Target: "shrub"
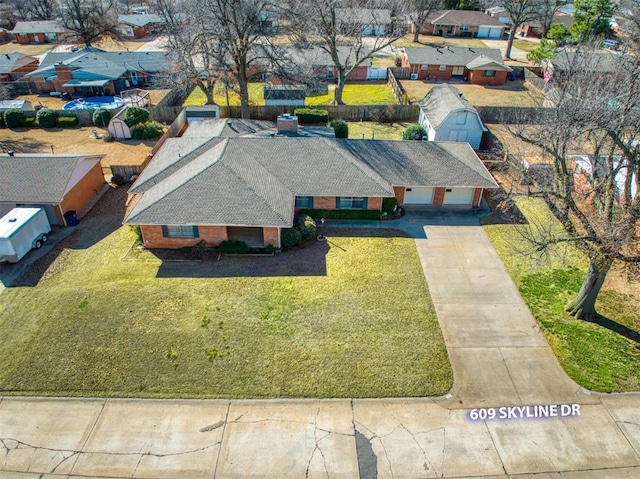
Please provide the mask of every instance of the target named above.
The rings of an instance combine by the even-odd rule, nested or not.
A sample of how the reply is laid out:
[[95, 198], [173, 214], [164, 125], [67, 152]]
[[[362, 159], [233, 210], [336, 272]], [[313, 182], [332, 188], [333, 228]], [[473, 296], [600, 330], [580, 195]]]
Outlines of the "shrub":
[[55, 110], [44, 108], [37, 112], [36, 116], [38, 125], [43, 128], [52, 128], [56, 126], [56, 122], [57, 114]]
[[22, 119], [21, 126], [31, 128], [29, 127], [33, 127], [35, 125], [36, 117], [26, 116]]
[[118, 174], [113, 174], [110, 180], [110, 183], [120, 186], [126, 183], [125, 178], [122, 176]]
[[380, 220], [380, 212], [377, 210], [333, 210], [311, 209], [302, 209], [299, 214], [306, 214], [317, 220], [321, 218], [328, 219], [337, 219], [360, 220]]
[[206, 242], [203, 240], [201, 240], [189, 248], [189, 257], [193, 259], [197, 259], [199, 260], [204, 258], [206, 250]]
[[163, 131], [163, 127], [160, 123], [156, 122], [146, 122], [144, 123], [138, 124], [134, 133], [134, 138], [141, 140], [147, 139], [156, 138], [162, 135]]
[[294, 226], [297, 231], [301, 234], [301, 242], [304, 242], [316, 236], [317, 227], [316, 223], [312, 217], [308, 215], [304, 214], [296, 214], [294, 221]]
[[24, 122], [25, 118], [23, 111], [19, 109], [7, 109], [4, 113], [3, 117], [5, 125], [10, 128], [15, 128], [19, 127], [24, 126]]
[[298, 119], [301, 124], [322, 124], [326, 125], [328, 121], [328, 111], [326, 110], [303, 108], [299, 108], [294, 110], [294, 114], [298, 117]]
[[281, 240], [283, 248], [290, 248], [297, 245], [301, 243], [302, 239], [302, 236], [300, 232], [294, 228], [287, 228], [282, 230], [281, 235]]
[[143, 239], [142, 236], [141, 229], [140, 225], [130, 225], [130, 229], [135, 235], [138, 242], [142, 243]]
[[266, 245], [265, 248], [266, 253], [273, 254], [276, 252], [276, 248], [270, 243]]
[[231, 240], [229, 241], [224, 241], [219, 244], [217, 248], [219, 253], [226, 254], [245, 254], [249, 252], [249, 247], [243, 241]]
[[143, 123], [147, 122], [149, 119], [149, 113], [146, 109], [137, 107], [130, 107], [126, 109], [124, 119], [125, 123], [130, 127]]
[[110, 135], [108, 133], [103, 136], [103, 141], [109, 143], [107, 142], [112, 142], [116, 139]]
[[383, 203], [383, 212], [390, 213], [392, 213], [395, 209], [398, 203], [397, 199], [394, 197], [392, 198], [384, 198]]
[[0, 115], [0, 128], [2, 128], [6, 126], [4, 120], [4, 116], [2, 115]]
[[340, 119], [336, 120], [331, 120], [330, 125], [334, 130], [336, 138], [348, 138], [348, 125], [346, 121]]
[[404, 130], [403, 134], [403, 140], [422, 140], [427, 134], [422, 126], [415, 124], [417, 125], [411, 125]]
[[95, 126], [102, 127], [107, 127], [111, 118], [111, 112], [106, 108], [102, 107], [95, 110], [92, 117], [92, 121]]
[[74, 116], [66, 116], [62, 117], [57, 117], [56, 120], [56, 126], [63, 128], [70, 128], [78, 126], [79, 122], [78, 118]]

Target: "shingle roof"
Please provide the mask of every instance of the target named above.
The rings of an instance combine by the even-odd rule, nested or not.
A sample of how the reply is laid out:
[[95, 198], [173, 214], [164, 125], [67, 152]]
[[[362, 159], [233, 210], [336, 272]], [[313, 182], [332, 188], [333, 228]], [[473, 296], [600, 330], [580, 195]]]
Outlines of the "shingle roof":
[[550, 60], [554, 70], [561, 71], [573, 70], [587, 73], [592, 72], [613, 72], [620, 68], [621, 60], [624, 59], [624, 55], [613, 53], [603, 53], [595, 52], [573, 51], [564, 49], [559, 51], [555, 57]]
[[21, 21], [17, 22], [14, 28], [11, 32], [15, 34], [44, 33], [62, 33], [66, 31], [64, 27], [60, 24], [59, 20], [49, 20], [45, 21]]
[[193, 224], [288, 227], [292, 225], [295, 196], [350, 196], [393, 197], [392, 185], [495, 187], [495, 183], [471, 148], [467, 144], [398, 141], [344, 140], [317, 138], [267, 138], [233, 137], [198, 145], [194, 153], [188, 153], [178, 159], [174, 156], [177, 148], [196, 145], [193, 138], [177, 139], [171, 143], [167, 142], [134, 184], [130, 193], [145, 192], [125, 220], [125, 224]]
[[[298, 46], [288, 45], [279, 45], [275, 46], [267, 45], [255, 45], [250, 54], [255, 58], [254, 63], [264, 65], [270, 65], [269, 56], [276, 56], [288, 60], [292, 63], [298, 65], [325, 66], [333, 67], [333, 61], [330, 54], [321, 48], [311, 45]], [[338, 46], [337, 50], [339, 61], [344, 65], [346, 60], [350, 65], [355, 64], [355, 49], [348, 46]], [[361, 66], [372, 66], [372, 59], [369, 58], [361, 62]], [[369, 51], [364, 51], [359, 57], [363, 56]], [[260, 50], [266, 50], [266, 54]]]
[[21, 53], [17, 52], [12, 52], [14, 53], [0, 54], [0, 74], [10, 74], [15, 70], [23, 66], [33, 62], [37, 61], [37, 58], [25, 55]]
[[164, 18], [158, 14], [133, 14], [129, 15], [125, 14], [118, 15], [118, 22], [139, 27], [143, 27], [150, 24], [162, 24], [166, 23]]
[[439, 10], [431, 13], [425, 23], [430, 24], [448, 25], [491, 26], [505, 27], [505, 25], [495, 18], [481, 11], [463, 10]]
[[429, 120], [429, 122], [435, 129], [446, 119], [449, 114], [455, 111], [466, 110], [478, 114], [475, 109], [462, 95], [458, 89], [451, 85], [447, 84], [435, 85], [419, 103], [420, 106]]
[[69, 66], [73, 72], [82, 72], [95, 77], [114, 79], [120, 78], [127, 71], [150, 72], [161, 72], [170, 69], [172, 63], [169, 55], [165, 52], [108, 52], [92, 48], [81, 50], [77, 52], [49, 53], [43, 58], [38, 69], [30, 73], [25, 77], [37, 77], [55, 75], [55, 65], [61, 63]]
[[500, 65], [504, 65], [500, 49], [454, 47], [448, 46], [446, 47], [409, 47], [405, 48], [405, 53], [410, 64], [446, 65], [455, 66], [465, 66], [480, 57], [487, 57], [493, 60]]
[[345, 22], [352, 22], [364, 25], [386, 25], [391, 23], [391, 10], [389, 9], [352, 8], [336, 8], [336, 17]]
[[0, 202], [23, 203], [51, 203], [56, 204], [60, 202], [66, 192], [78, 163], [83, 159], [89, 157], [99, 161], [102, 156], [98, 155], [75, 156], [28, 154], [16, 154], [12, 156], [4, 154], [0, 156], [0, 177], [1, 181], [0, 194]]

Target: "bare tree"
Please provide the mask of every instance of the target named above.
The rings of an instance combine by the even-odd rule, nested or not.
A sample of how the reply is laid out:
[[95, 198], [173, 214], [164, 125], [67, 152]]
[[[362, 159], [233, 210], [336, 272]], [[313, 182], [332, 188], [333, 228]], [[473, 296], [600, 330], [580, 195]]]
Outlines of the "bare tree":
[[399, 25], [392, 14], [397, 15], [399, 11], [371, 8], [372, 3], [364, 1], [352, 2], [352, 8], [346, 9], [341, 8], [340, 3], [333, 0], [309, 0], [299, 3], [293, 15], [298, 19], [294, 31], [290, 32], [293, 42], [298, 45], [310, 44], [324, 50], [330, 56], [337, 74], [337, 82], [334, 99], [334, 104], [344, 104], [342, 96], [347, 77], [358, 67], [362, 65], [376, 54], [391, 45], [404, 34], [404, 26]]
[[[210, 28], [205, 22], [203, 16], [198, 14], [198, 6], [191, 2], [178, 2], [170, 0], [155, 0], [154, 7], [164, 19], [164, 33], [167, 39], [166, 48], [176, 59], [176, 66], [172, 71], [157, 78], [158, 82], [165, 86], [182, 89], [185, 93], [190, 92], [196, 86], [200, 88], [205, 95], [207, 104], [214, 104], [214, 90], [216, 84], [224, 73], [224, 63], [220, 56], [219, 45], [214, 37], [210, 33]], [[184, 18], [191, 18], [190, 22], [185, 22]]]
[[[551, 164], [553, 173], [551, 181], [543, 183], [534, 177], [529, 177], [534, 186], [533, 195], [541, 197], [562, 228], [544, 227], [531, 228], [527, 239], [533, 247], [532, 252], [548, 252], [554, 245], [572, 243], [581, 249], [589, 259], [589, 268], [578, 295], [567, 307], [568, 313], [580, 319], [594, 320], [598, 317], [595, 306], [599, 292], [614, 261], [636, 264], [640, 262], [637, 239], [640, 217], [640, 109], [637, 99], [640, 94], [640, 60], [631, 56], [621, 56], [617, 61], [619, 65], [614, 72], [598, 73], [599, 55], [587, 55], [577, 52], [568, 55], [569, 65], [564, 74], [555, 76], [553, 80], [556, 91], [554, 108], [549, 109], [543, 124], [534, 126], [523, 124], [512, 128], [512, 132], [525, 141], [541, 148]], [[588, 140], [592, 150], [580, 159], [568, 154], [575, 144], [583, 145]]]
[[36, 20], [48, 20], [53, 19], [57, 11], [58, 4], [56, 0], [14, 0], [13, 4], [15, 9], [20, 12], [21, 18]]
[[444, 8], [444, 0], [405, 0], [407, 16], [414, 26], [413, 40], [414, 44], [419, 42], [419, 34], [430, 14], [435, 11]]
[[544, 38], [548, 32], [553, 22], [555, 16], [563, 6], [567, 5], [569, 0], [540, 0], [538, 20], [540, 21], [542, 38]]
[[91, 46], [96, 41], [106, 36], [117, 38], [119, 35], [116, 11], [115, 10], [115, 0], [61, 0], [60, 5], [60, 21], [63, 26], [87, 46]]
[[539, 18], [540, 9], [540, 0], [500, 0], [500, 6], [502, 6], [508, 14], [510, 19], [511, 25], [505, 56], [506, 58], [510, 58], [512, 48], [516, 33], [517, 27], [524, 23]]

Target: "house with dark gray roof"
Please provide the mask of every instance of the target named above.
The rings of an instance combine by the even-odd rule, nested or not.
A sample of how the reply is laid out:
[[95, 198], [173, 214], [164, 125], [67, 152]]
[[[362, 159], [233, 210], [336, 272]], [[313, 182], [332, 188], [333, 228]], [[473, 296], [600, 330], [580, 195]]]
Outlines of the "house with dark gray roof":
[[12, 153], [0, 155], [0, 176], [2, 183], [0, 190], [0, 218], [17, 206], [35, 206], [45, 209], [50, 225], [66, 225], [65, 213], [75, 211], [78, 217], [99, 193], [105, 182], [100, 162], [104, 155], [87, 155], [29, 154]]
[[487, 131], [475, 108], [466, 100], [457, 88], [448, 84], [434, 86], [424, 98], [419, 103], [420, 107], [419, 122], [427, 132], [428, 141], [444, 141], [465, 142], [470, 144], [472, 148], [477, 150], [480, 146], [483, 133]]
[[500, 49], [457, 47], [448, 46], [444, 47], [406, 47], [401, 65], [409, 69], [410, 79], [415, 80], [446, 80], [458, 78], [474, 84], [493, 85], [503, 85], [506, 81], [507, 75], [512, 69], [503, 62], [502, 55]]
[[38, 21], [18, 21], [11, 32], [14, 36], [16, 42], [21, 44], [34, 43], [47, 43], [59, 41], [67, 31], [62, 25], [59, 20], [42, 20]]
[[169, 71], [173, 67], [170, 54], [159, 51], [130, 52], [126, 51], [116, 52], [109, 52], [93, 47], [87, 47], [75, 52], [53, 53], [47, 53], [41, 61], [38, 69], [26, 75], [25, 79], [34, 82], [39, 93], [47, 93], [53, 91], [75, 93], [86, 96], [101, 95], [114, 95], [132, 87], [142, 87], [150, 83], [155, 75]]
[[340, 140], [291, 129], [293, 117], [286, 117], [286, 128], [280, 125], [269, 133], [258, 126], [253, 134], [233, 136], [217, 136], [229, 124], [224, 120], [197, 123], [198, 132], [180, 137], [167, 140], [135, 182], [129, 192], [135, 198], [123, 224], [140, 225], [145, 246], [149, 248], [178, 248], [193, 245], [201, 241], [214, 246], [225, 240], [241, 239], [253, 246], [280, 245], [281, 230], [292, 227], [295, 213], [300, 210], [369, 210], [381, 213], [383, 199], [396, 197], [400, 204], [451, 205], [478, 206], [484, 188], [496, 188], [496, 183], [467, 143], [364, 140]]
[[[430, 35], [471, 37], [482, 38], [494, 38], [499, 39], [503, 37], [504, 32], [506, 25], [497, 19], [481, 11], [465, 10], [436, 10], [430, 14], [421, 28], [420, 33]], [[415, 30], [415, 26], [411, 21], [409, 27], [412, 34]]]

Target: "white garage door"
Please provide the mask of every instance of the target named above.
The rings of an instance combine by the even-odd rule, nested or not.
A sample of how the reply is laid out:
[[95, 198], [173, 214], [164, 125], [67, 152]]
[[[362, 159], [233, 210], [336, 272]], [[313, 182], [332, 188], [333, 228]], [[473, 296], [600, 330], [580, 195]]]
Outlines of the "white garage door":
[[490, 27], [486, 26], [480, 26], [478, 30], [478, 38], [488, 38], [490, 35]]
[[502, 36], [501, 34], [503, 29], [500, 27], [492, 27], [494, 28], [490, 28], [489, 37], [492, 38], [501, 38]]
[[446, 188], [443, 204], [448, 205], [471, 205], [473, 198], [474, 192], [474, 188]]
[[419, 187], [413, 186], [415, 187], [406, 187], [405, 192], [404, 200], [404, 204], [433, 204], [434, 187]]

